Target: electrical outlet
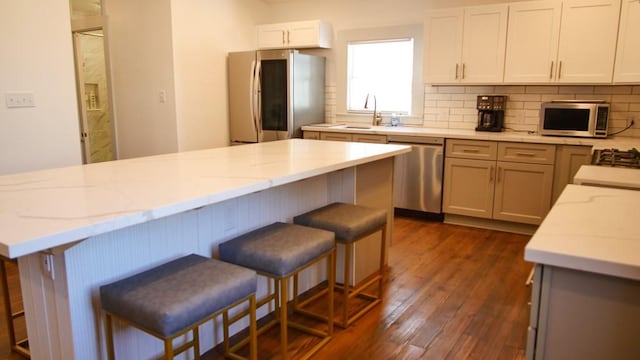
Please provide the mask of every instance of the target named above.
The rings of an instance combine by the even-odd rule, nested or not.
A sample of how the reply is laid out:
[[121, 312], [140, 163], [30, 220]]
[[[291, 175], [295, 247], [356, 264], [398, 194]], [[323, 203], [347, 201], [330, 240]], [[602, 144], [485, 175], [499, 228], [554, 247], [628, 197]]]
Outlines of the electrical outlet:
[[14, 93], [5, 93], [5, 99], [7, 108], [22, 108], [35, 107], [34, 94], [31, 92], [18, 92]]
[[631, 115], [628, 119], [628, 124], [627, 126], [634, 128], [636, 128], [635, 118], [632, 116]]

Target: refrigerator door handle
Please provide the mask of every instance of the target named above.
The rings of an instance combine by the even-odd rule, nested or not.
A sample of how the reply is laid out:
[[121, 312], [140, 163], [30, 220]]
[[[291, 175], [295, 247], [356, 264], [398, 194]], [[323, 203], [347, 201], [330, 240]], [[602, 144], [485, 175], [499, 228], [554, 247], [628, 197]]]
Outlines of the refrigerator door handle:
[[260, 143], [263, 137], [262, 135], [261, 116], [261, 86], [260, 82], [261, 74], [261, 61], [257, 59], [254, 65], [254, 71], [252, 79], [252, 95], [251, 99], [252, 103], [252, 114], [258, 140]]

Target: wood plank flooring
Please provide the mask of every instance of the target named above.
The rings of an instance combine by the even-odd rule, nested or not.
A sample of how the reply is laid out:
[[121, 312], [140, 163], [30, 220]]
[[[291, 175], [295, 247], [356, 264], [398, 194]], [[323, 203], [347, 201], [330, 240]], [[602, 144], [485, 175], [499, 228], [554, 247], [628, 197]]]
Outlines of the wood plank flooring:
[[[530, 288], [524, 284], [532, 265], [523, 261], [523, 252], [528, 236], [450, 225], [411, 218], [396, 217], [394, 242], [389, 253], [389, 267], [385, 280], [385, 295], [382, 305], [377, 307], [347, 329], [336, 328], [333, 339], [313, 358], [321, 359], [524, 359], [529, 310]], [[277, 357], [278, 331], [271, 331], [260, 337], [260, 359]], [[0, 316], [0, 360], [18, 360], [20, 356], [10, 353], [4, 316]], [[313, 343], [305, 337], [292, 336], [291, 350], [305, 348]], [[218, 346], [203, 356], [203, 360], [224, 359]]]

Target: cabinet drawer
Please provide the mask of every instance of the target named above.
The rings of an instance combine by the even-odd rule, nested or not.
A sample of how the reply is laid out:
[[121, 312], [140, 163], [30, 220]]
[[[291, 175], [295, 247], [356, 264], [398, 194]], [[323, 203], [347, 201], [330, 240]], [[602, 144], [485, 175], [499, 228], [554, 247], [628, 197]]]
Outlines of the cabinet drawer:
[[323, 132], [321, 133], [320, 134], [320, 140], [339, 141], [352, 141], [353, 139], [352, 135], [351, 134], [343, 133]]
[[544, 164], [553, 164], [555, 160], [555, 145], [547, 144], [517, 143], [507, 142], [500, 142], [498, 145], [498, 160], [502, 161]]
[[385, 144], [387, 143], [387, 137], [384, 135], [361, 134], [360, 134], [354, 134], [352, 135], [353, 141], [358, 142], [378, 143]]
[[496, 160], [497, 150], [497, 143], [493, 141], [465, 140], [454, 139], [446, 141], [446, 156], [450, 157], [476, 159], [491, 160]]

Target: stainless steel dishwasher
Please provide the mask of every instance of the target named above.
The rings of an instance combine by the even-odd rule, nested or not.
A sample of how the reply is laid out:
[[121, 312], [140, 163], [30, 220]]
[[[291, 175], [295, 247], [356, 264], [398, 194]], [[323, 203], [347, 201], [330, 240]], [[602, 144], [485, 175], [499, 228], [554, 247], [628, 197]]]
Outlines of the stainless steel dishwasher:
[[425, 137], [421, 136], [387, 135], [388, 143], [408, 145], [412, 146], [412, 151], [396, 157], [394, 172], [394, 208], [404, 209], [438, 214], [442, 213], [443, 146], [444, 138]]

